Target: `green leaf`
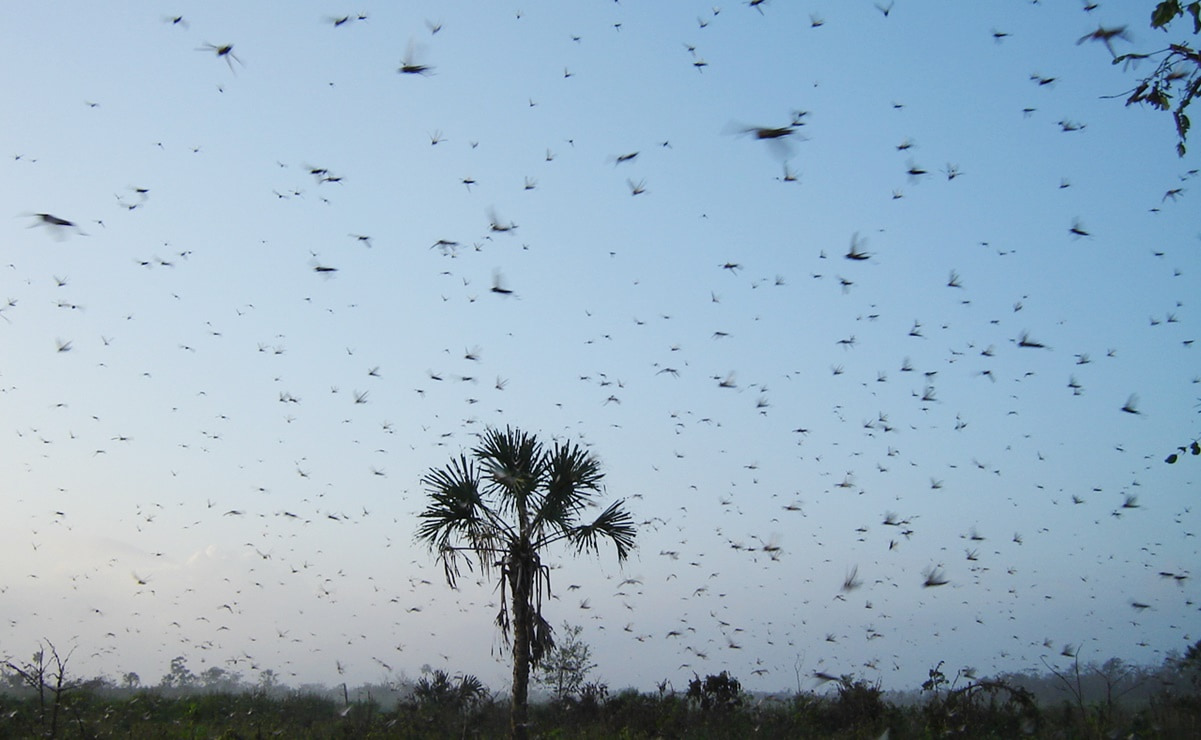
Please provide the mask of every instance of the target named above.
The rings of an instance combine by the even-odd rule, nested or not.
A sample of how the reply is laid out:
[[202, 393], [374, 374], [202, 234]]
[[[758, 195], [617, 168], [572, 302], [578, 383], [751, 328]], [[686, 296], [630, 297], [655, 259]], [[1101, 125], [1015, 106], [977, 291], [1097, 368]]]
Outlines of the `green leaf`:
[[1152, 14], [1151, 26], [1154, 28], [1164, 28], [1173, 20], [1183, 12], [1179, 4], [1176, 0], [1165, 0], [1158, 4]]
[[1158, 4], [1152, 14], [1151, 26], [1154, 28], [1164, 28], [1173, 20], [1183, 12], [1179, 4], [1176, 0], [1165, 0]]

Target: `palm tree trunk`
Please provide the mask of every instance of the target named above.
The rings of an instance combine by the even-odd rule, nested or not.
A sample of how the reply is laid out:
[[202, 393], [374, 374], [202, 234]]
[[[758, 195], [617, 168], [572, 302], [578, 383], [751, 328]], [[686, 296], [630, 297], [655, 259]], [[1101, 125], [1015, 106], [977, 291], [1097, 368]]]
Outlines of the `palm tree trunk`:
[[510, 735], [513, 740], [526, 740], [528, 733], [528, 688], [531, 658], [533, 569], [534, 554], [530, 546], [530, 522], [525, 495], [517, 495], [515, 500], [519, 538], [515, 548], [510, 550], [508, 560], [513, 617], [513, 679]]
[[528, 717], [528, 690], [530, 667], [531, 613], [530, 600], [532, 585], [532, 575], [529, 564], [518, 558], [510, 564], [510, 585], [513, 632], [513, 666], [510, 734], [514, 740], [526, 740]]

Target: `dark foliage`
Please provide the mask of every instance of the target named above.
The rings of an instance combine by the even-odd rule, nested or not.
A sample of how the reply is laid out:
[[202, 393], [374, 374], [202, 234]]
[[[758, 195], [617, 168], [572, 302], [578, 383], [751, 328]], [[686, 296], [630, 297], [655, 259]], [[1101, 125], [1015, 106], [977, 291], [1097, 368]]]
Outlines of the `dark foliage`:
[[694, 678], [689, 684], [687, 695], [689, 699], [700, 707], [702, 711], [730, 712], [743, 705], [741, 683], [724, 671], [719, 674], [706, 676], [703, 681], [694, 674]]
[[[1168, 48], [1153, 52], [1134, 52], [1114, 56], [1113, 64], [1134, 65], [1144, 60], [1155, 59], [1157, 66], [1151, 74], [1143, 78], [1127, 98], [1126, 105], [1145, 104], [1162, 111], [1171, 111], [1177, 132], [1177, 154], [1182, 157], [1186, 154], [1186, 141], [1191, 125], [1187, 112], [1188, 107], [1201, 93], [1201, 53], [1189, 43], [1169, 43]], [[1156, 5], [1151, 17], [1151, 27], [1167, 32], [1174, 21], [1187, 16], [1194, 36], [1201, 32], [1201, 2], [1194, 1], [1182, 4], [1179, 0], [1164, 0]], [[1113, 29], [1121, 35], [1124, 29]], [[1097, 34], [1092, 34], [1093, 38], [1102, 38]]]
[[[941, 662], [930, 671], [917, 702], [891, 702], [877, 683], [847, 675], [830, 681], [833, 691], [796, 693], [790, 697], [751, 696], [742, 691], [741, 683], [728, 672], [690, 679], [687, 692], [677, 693], [666, 680], [655, 694], [629, 689], [612, 694], [601, 684], [586, 684], [575, 698], [530, 706], [530, 736], [552, 738], [731, 738], [766, 737], [862, 738], [897, 737], [1201, 737], [1201, 642], [1182, 655], [1171, 655], [1157, 671], [1132, 667], [1116, 659], [1081, 668], [1081, 677], [1105, 683], [1099, 698], [1039, 702], [1017, 677], [977, 678], [969, 668], [946, 676]], [[306, 738], [435, 738], [502, 737], [509, 732], [508, 708], [471, 675], [428, 671], [390, 708], [357, 692], [306, 693], [245, 688], [241, 693], [196, 687], [188, 693], [170, 689], [122, 689], [104, 679], [80, 681], [63, 676], [71, 691], [39, 696], [38, 686], [10, 680], [0, 695], [0, 738], [53, 737], [199, 738], [301, 737]], [[1149, 684], [1152, 691], [1135, 700], [1128, 687]], [[48, 721], [57, 706], [58, 724]], [[56, 671], [49, 686], [59, 685]]]

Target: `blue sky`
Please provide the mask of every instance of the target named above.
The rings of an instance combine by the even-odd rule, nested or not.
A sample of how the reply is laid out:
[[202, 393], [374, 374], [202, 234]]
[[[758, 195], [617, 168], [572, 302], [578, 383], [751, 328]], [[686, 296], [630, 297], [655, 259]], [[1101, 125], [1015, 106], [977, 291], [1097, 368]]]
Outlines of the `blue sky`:
[[[1063, 665], [1065, 644], [1089, 661], [1116, 657], [1153, 664], [1198, 639], [1194, 579], [1196, 560], [1196, 465], [1161, 460], [1198, 433], [1197, 284], [1200, 225], [1191, 203], [1196, 155], [1178, 159], [1170, 116], [1121, 105], [1138, 72], [1113, 66], [1103, 45], [1075, 41], [1100, 26], [1129, 25], [1131, 50], [1165, 45], [1148, 27], [1149, 4], [897, 2], [887, 17], [870, 2], [729, 4], [593, 2], [292, 4], [29, 4], [4, 8], [0, 190], [11, 216], [1, 220], [0, 469], [8, 512], [0, 525], [0, 584], [8, 625], [0, 653], [21, 658], [42, 639], [77, 647], [75, 670], [158, 680], [174, 656], [255, 676], [270, 667], [291, 683], [392, 680], [434, 665], [505, 687], [508, 663], [492, 624], [497, 595], [487, 582], [448, 589], [430, 554], [414, 543], [423, 472], [468, 448], [488, 424], [585, 441], [607, 466], [606, 500], [623, 498], [641, 525], [638, 550], [625, 565], [555, 553], [549, 621], [582, 625], [610, 687], [641, 687], [729, 670], [754, 690], [814, 688], [814, 671], [878, 678], [889, 688], [915, 687], [938, 660], [987, 672]], [[779, 148], [745, 130], [788, 126], [800, 110], [802, 122]], [[74, 229], [38, 223], [40, 212], [73, 222]], [[431, 74], [398, 74], [405, 57]], [[870, 259], [844, 258], [854, 241]], [[949, 583], [922, 586], [935, 568]]]

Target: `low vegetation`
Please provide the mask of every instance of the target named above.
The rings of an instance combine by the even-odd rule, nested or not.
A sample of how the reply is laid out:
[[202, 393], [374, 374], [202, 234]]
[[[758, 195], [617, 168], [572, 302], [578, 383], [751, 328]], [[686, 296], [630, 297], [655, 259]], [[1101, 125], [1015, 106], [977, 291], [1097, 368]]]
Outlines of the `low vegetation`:
[[[1068, 669], [980, 678], [970, 668], [948, 674], [939, 662], [918, 691], [887, 695], [878, 683], [848, 675], [815, 674], [819, 689], [786, 695], [749, 695], [730, 673], [685, 677], [688, 689], [678, 692], [667, 679], [652, 694], [629, 689], [613, 693], [602, 683], [581, 680], [593, 667], [577, 634], [564, 658], [583, 656], [577, 676], [565, 676], [571, 666], [541, 674], [549, 698], [529, 705], [529, 734], [546, 738], [939, 737], [1201, 737], [1201, 641], [1157, 667], [1136, 667], [1113, 658], [1101, 664], [1076, 662]], [[180, 656], [156, 686], [143, 686], [137, 674], [126, 674], [119, 680], [73, 678], [68, 671], [69, 657], [47, 642], [27, 661], [8, 660], [0, 665], [0, 737], [242, 738], [247, 737], [334, 738], [433, 738], [502, 737], [510, 733], [509, 703], [474, 676], [424, 668], [420, 679], [348, 690], [346, 686], [291, 689], [281, 686], [272, 671], [263, 671], [254, 685], [217, 667], [194, 675]]]

